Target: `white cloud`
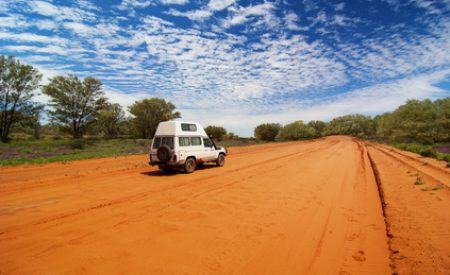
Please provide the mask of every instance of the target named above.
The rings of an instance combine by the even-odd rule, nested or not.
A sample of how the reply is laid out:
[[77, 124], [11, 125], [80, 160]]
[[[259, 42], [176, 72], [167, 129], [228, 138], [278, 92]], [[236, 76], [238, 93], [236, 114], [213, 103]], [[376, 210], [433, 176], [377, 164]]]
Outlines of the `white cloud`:
[[89, 36], [95, 34], [95, 30], [94, 28], [82, 23], [74, 22], [66, 22], [62, 24], [64, 25], [64, 27], [69, 29], [73, 32], [78, 34], [81, 35]]
[[[417, 35], [404, 37], [396, 33], [382, 37], [367, 39], [360, 45], [348, 43], [335, 53], [338, 57], [349, 65], [349, 69], [355, 78], [364, 79], [372, 79], [376, 81], [382, 78], [393, 78], [426, 69], [438, 68], [450, 63], [450, 53], [448, 50], [450, 47], [450, 21], [446, 21], [436, 25], [434, 29], [431, 29], [429, 35]], [[389, 30], [382, 29], [383, 32], [388, 32]]]
[[341, 2], [343, 3], [339, 3], [334, 6], [334, 7], [336, 11], [340, 11], [344, 10], [345, 6], [345, 2]]
[[399, 11], [405, 7], [410, 6], [414, 6], [423, 10], [426, 14], [433, 15], [439, 15], [445, 12], [450, 11], [450, 0], [410, 0], [406, 1], [402, 0], [382, 0], [387, 3], [393, 7], [395, 11]]
[[306, 109], [304, 115], [308, 120], [317, 119], [329, 120], [335, 117], [352, 113], [361, 113], [371, 115], [392, 111], [400, 105], [405, 103], [409, 99], [414, 99], [437, 98], [445, 96], [446, 91], [433, 85], [448, 78], [450, 74], [450, 70], [442, 70], [430, 74], [426, 74], [375, 85], [365, 88], [355, 90], [341, 95], [335, 96], [329, 99], [323, 98], [324, 103], [313, 104], [313, 107]]
[[58, 55], [65, 56], [68, 54], [68, 50], [64, 48], [57, 46], [50, 45], [45, 47], [27, 46], [22, 46], [8, 46], [2, 47], [2, 48], [12, 52], [28, 52], [37, 53], [54, 54]]
[[0, 27], [3, 28], [21, 28], [29, 26], [29, 23], [21, 17], [23, 16], [15, 15], [14, 14], [9, 16], [4, 17], [0, 17]]
[[266, 2], [261, 4], [248, 6], [249, 7], [233, 7], [229, 9], [232, 15], [225, 19], [221, 20], [221, 25], [225, 28], [229, 28], [236, 25], [240, 25], [245, 23], [251, 19], [249, 18], [256, 17], [262, 17], [267, 25], [273, 26], [277, 24], [276, 16], [273, 15], [273, 12], [276, 8], [274, 4], [269, 2]]
[[336, 33], [331, 27], [348, 27], [360, 25], [365, 23], [365, 21], [358, 17], [349, 17], [343, 14], [339, 14], [335, 13], [335, 14], [326, 13], [325, 11], [321, 10], [313, 17], [307, 17], [311, 22], [310, 27], [317, 27], [316, 32], [323, 34]]
[[317, 25], [315, 24], [326, 23], [328, 21], [326, 13], [323, 11], [321, 11], [317, 13], [316, 17], [312, 19], [312, 26]]
[[309, 29], [307, 27], [303, 27], [299, 25], [299, 21], [300, 19], [298, 15], [294, 12], [290, 11], [291, 12], [287, 12], [284, 17], [285, 25], [287, 29], [297, 31], [301, 30], [304, 31]]
[[333, 20], [333, 24], [341, 26], [348, 26], [350, 24], [348, 18], [342, 15], [337, 15], [339, 14], [335, 15], [334, 14]]
[[166, 5], [184, 5], [190, 2], [188, 1], [190, 0], [160, 0], [160, 3]]
[[119, 4], [118, 8], [123, 10], [129, 8], [129, 7], [136, 8], [145, 8], [149, 6], [152, 2], [151, 0], [124, 0]]
[[57, 24], [54, 21], [50, 20], [37, 20], [33, 22], [36, 26], [37, 27], [42, 30], [54, 30], [58, 28]]
[[5, 39], [13, 41], [26, 42], [36, 42], [46, 44], [52, 43], [59, 44], [66, 44], [67, 40], [63, 38], [57, 37], [52, 37], [34, 34], [32, 33], [17, 33], [19, 34], [0, 31], [0, 37], [1, 39]]
[[54, 20], [61, 21], [67, 20], [76, 21], [96, 21], [96, 15], [90, 11], [84, 10], [78, 8], [63, 6], [56, 6], [48, 2], [34, 0], [27, 3], [32, 12], [48, 17], [52, 17]]
[[81, 8], [87, 10], [97, 11], [101, 11], [101, 8], [97, 6], [91, 2], [87, 0], [75, 0], [77, 5]]
[[216, 11], [220, 11], [232, 5], [237, 1], [235, 0], [210, 0], [207, 6], [209, 10]]
[[47, 2], [41, 1], [31, 1], [29, 4], [33, 11], [42, 15], [47, 16], [51, 16], [51, 17], [59, 15], [59, 13], [60, 9], [52, 4]]
[[174, 9], [171, 9], [167, 12], [166, 13], [173, 16], [186, 17], [190, 19], [191, 20], [203, 20], [212, 16], [213, 12], [209, 10], [196, 10], [192, 11], [182, 12], [179, 11]]
[[318, 9], [319, 7], [316, 1], [312, 0], [303, 0], [303, 3], [305, 7], [305, 9], [307, 12], [311, 12], [310, 11]]
[[123, 108], [125, 110], [136, 101], [138, 101], [149, 97], [148, 93], [144, 92], [124, 93], [115, 89], [113, 89], [109, 87], [105, 87], [104, 91], [106, 96], [112, 103], [116, 103], [120, 104]]
[[223, 10], [229, 7], [234, 4], [237, 0], [210, 0], [206, 6], [206, 7], [196, 10], [181, 12], [175, 9], [171, 9], [165, 13], [173, 16], [186, 17], [193, 21], [201, 21], [206, 19], [212, 16], [215, 12]]

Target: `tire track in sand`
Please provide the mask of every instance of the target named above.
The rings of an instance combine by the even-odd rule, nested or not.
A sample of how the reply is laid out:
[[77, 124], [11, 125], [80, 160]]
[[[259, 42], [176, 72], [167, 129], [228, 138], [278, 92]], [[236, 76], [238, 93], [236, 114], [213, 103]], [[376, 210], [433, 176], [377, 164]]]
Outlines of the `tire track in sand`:
[[[391, 264], [395, 272], [402, 274], [448, 274], [450, 270], [450, 250], [448, 244], [450, 240], [450, 217], [444, 209], [450, 209], [450, 195], [449, 188], [432, 189], [429, 185], [438, 186], [439, 182], [437, 179], [449, 181], [450, 177], [444, 178], [444, 174], [438, 170], [428, 170], [424, 172], [421, 168], [403, 160], [398, 156], [393, 156], [385, 151], [374, 146], [367, 146], [375, 165], [378, 176], [384, 202], [385, 219], [388, 226], [389, 240], [391, 251]], [[411, 174], [412, 169], [422, 174], [425, 180], [425, 185], [415, 185], [415, 179]]]
[[[450, 185], [450, 173], [441, 167], [437, 167], [433, 165], [428, 165], [428, 162], [422, 160], [414, 159], [413, 157], [407, 156], [403, 154], [397, 153], [391, 153], [396, 151], [394, 149], [388, 152], [385, 148], [381, 149], [379, 145], [370, 144], [370, 146], [381, 152], [387, 156], [395, 160], [405, 166], [416, 172], [421, 174], [421, 176], [429, 180], [434, 182], [437, 186], [444, 186], [449, 189]], [[411, 159], [413, 161], [407, 161]], [[407, 160], [404, 159], [407, 158]]]

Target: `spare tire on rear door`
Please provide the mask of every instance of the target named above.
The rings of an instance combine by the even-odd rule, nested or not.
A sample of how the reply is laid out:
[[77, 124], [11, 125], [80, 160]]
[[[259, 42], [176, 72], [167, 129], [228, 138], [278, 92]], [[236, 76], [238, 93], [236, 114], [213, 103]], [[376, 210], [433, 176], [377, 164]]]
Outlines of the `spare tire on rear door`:
[[157, 154], [159, 161], [164, 162], [169, 162], [173, 155], [173, 153], [167, 145], [163, 145], [159, 147], [157, 151]]

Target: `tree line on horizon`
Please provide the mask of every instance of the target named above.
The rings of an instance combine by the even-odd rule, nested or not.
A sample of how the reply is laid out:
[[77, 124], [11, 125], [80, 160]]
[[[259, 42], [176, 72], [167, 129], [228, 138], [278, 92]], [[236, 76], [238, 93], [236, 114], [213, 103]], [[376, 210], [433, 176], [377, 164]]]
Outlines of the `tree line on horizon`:
[[317, 121], [312, 121], [305, 123], [301, 120], [293, 122], [283, 126], [277, 123], [267, 123], [258, 125], [254, 130], [255, 138], [267, 141], [281, 141], [309, 139], [332, 135], [349, 135], [364, 139], [374, 139], [380, 141], [391, 143], [416, 143], [430, 145], [437, 143], [446, 143], [450, 142], [450, 98], [445, 98], [432, 101], [428, 99], [422, 100], [413, 99], [400, 106], [394, 111], [375, 116], [374, 118], [360, 114], [354, 114], [341, 116], [333, 119], [329, 122]]
[[[118, 104], [109, 102], [102, 89], [101, 81], [91, 77], [80, 79], [75, 76], [56, 76], [50, 79], [48, 84], [40, 86], [42, 75], [31, 65], [22, 64], [13, 57], [0, 56], [0, 138], [3, 143], [9, 141], [11, 132], [16, 131], [32, 130], [34, 138], [39, 139], [41, 132], [54, 134], [65, 133], [76, 139], [81, 138], [86, 134], [108, 138], [127, 137], [151, 139], [159, 122], [181, 117], [180, 113], [175, 111], [176, 107], [172, 103], [160, 98], [149, 98], [134, 102], [128, 109], [131, 116], [127, 117], [122, 107]], [[310, 139], [331, 135], [349, 135], [365, 139], [375, 139], [392, 143], [412, 143], [429, 144], [450, 142], [450, 98], [434, 100], [409, 100], [392, 112], [372, 117], [359, 114], [354, 114], [337, 117], [328, 122], [315, 120], [305, 123], [301, 120], [284, 125], [277, 123], [266, 123], [258, 125], [254, 130], [254, 135], [257, 140], [268, 141], [280, 141]], [[216, 140], [229, 139], [239, 139], [234, 133], [228, 133], [224, 127], [212, 125], [204, 128], [208, 135]], [[33, 100], [39, 87], [50, 99], [47, 106]], [[49, 124], [40, 125], [44, 112], [49, 117]]]

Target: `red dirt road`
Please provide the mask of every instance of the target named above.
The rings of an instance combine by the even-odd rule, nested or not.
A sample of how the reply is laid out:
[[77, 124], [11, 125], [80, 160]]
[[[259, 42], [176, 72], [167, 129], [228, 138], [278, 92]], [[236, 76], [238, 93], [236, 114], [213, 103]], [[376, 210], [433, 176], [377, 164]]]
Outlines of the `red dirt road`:
[[[147, 165], [147, 156], [135, 156], [78, 161], [62, 164], [0, 168], [0, 274], [257, 274], [389, 274], [396, 272], [403, 274], [450, 274], [450, 217], [449, 170], [441, 163], [424, 159], [379, 145], [365, 144], [348, 137], [331, 137], [313, 141], [232, 148], [223, 168], [206, 167], [189, 174], [177, 173], [166, 175]], [[413, 185], [417, 177], [421, 177], [426, 184]], [[384, 213], [377, 185], [381, 187], [381, 197], [385, 203]]]

